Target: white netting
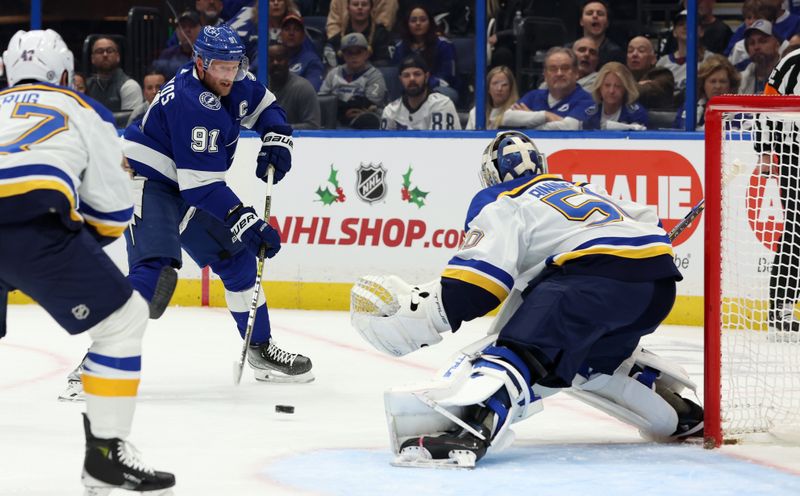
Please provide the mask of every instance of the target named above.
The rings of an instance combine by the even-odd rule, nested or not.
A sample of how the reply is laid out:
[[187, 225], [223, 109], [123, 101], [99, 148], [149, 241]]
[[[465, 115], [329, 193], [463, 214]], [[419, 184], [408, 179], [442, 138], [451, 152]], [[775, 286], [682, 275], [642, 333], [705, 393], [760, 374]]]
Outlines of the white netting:
[[722, 395], [721, 411], [723, 436], [729, 439], [748, 433], [781, 431], [800, 422], [800, 321], [794, 314], [800, 283], [797, 272], [800, 264], [800, 160], [798, 144], [800, 113], [778, 113], [748, 114], [723, 112], [721, 229], [722, 351], [721, 375]]

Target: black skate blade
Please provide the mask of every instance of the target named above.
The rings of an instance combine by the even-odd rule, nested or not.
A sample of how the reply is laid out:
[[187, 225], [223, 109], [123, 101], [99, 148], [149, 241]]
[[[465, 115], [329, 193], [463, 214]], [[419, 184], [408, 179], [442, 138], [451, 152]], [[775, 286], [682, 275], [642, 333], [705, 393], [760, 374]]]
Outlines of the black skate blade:
[[470, 470], [475, 468], [477, 457], [472, 451], [466, 450], [454, 450], [450, 451], [448, 458], [438, 459], [433, 459], [429, 451], [423, 447], [417, 446], [410, 446], [402, 449], [400, 453], [390, 464], [395, 467], [418, 468], [453, 469]]

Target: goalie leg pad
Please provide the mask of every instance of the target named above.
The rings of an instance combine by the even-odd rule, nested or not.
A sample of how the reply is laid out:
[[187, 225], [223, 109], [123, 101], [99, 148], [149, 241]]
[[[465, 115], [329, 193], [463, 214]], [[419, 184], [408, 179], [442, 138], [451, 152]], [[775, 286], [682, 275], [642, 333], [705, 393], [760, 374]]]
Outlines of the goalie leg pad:
[[[417, 464], [430, 454], [418, 449], [428, 443], [436, 450], [442, 447], [463, 445], [464, 449], [472, 449], [478, 459], [489, 449], [499, 451], [511, 444], [514, 437], [509, 425], [542, 410], [540, 398], [530, 389], [531, 375], [529, 369], [517, 355], [505, 347], [490, 345], [474, 355], [461, 354], [437, 381], [415, 387], [389, 390], [385, 395], [386, 411], [393, 449], [396, 454], [403, 452], [401, 457], [406, 465], [413, 462], [407, 458], [413, 454]], [[435, 438], [430, 436], [442, 432], [446, 434]]]

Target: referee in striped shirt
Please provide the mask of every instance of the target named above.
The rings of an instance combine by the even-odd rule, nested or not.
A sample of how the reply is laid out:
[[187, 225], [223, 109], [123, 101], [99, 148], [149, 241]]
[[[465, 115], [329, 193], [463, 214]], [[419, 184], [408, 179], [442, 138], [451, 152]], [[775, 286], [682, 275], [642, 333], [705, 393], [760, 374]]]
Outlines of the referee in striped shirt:
[[[760, 173], [777, 176], [779, 183], [779, 191], [784, 211], [784, 229], [771, 267], [770, 286], [770, 304], [768, 325], [772, 330], [800, 332], [800, 322], [793, 318], [793, 310], [800, 288], [800, 169], [800, 128], [797, 124], [769, 118], [757, 121], [755, 147], [756, 152], [760, 154]], [[785, 55], [771, 73], [765, 86], [764, 95], [800, 95], [800, 48]], [[762, 131], [768, 134], [762, 140]], [[766, 127], [765, 132], [760, 129]]]

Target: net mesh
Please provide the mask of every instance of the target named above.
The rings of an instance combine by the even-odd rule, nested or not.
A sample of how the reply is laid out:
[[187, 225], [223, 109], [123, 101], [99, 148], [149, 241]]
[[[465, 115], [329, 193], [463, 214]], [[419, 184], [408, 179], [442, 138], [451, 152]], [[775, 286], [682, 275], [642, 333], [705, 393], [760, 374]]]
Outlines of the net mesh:
[[721, 365], [721, 411], [723, 436], [729, 439], [752, 433], [797, 430], [800, 423], [800, 320], [794, 313], [798, 297], [800, 257], [800, 152], [797, 145], [800, 134], [800, 113], [723, 113], [722, 126], [721, 277], [722, 306]]

